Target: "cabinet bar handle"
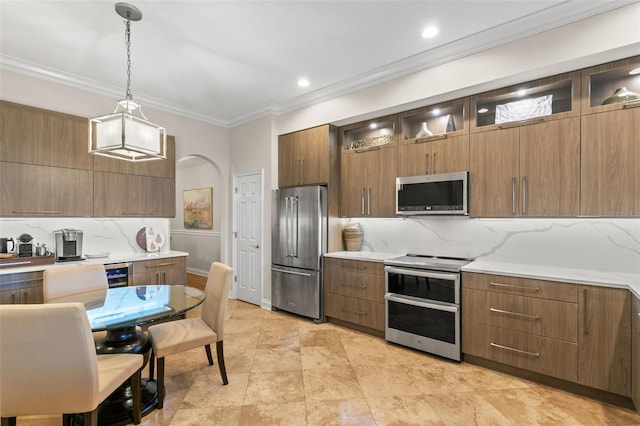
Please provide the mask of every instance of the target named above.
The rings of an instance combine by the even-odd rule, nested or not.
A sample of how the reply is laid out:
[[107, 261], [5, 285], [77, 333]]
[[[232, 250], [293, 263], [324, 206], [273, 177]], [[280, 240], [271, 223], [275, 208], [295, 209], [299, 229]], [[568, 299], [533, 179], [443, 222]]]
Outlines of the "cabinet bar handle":
[[497, 313], [511, 315], [537, 320], [541, 317], [537, 315], [531, 315], [514, 312], [492, 308], [488, 309], [492, 312]]
[[368, 187], [367, 205], [367, 209], [368, 215], [371, 215], [371, 187]]
[[497, 125], [499, 129], [506, 129], [510, 128], [539, 123], [545, 121], [544, 117], [540, 117], [542, 118], [538, 118], [516, 121]]
[[356, 153], [360, 153], [369, 151], [376, 150], [380, 149], [380, 146], [374, 146], [372, 147], [356, 149], [355, 150]]
[[625, 101], [623, 104], [623, 108], [631, 108], [640, 106], [640, 98], [639, 100], [629, 101]]
[[530, 352], [513, 348], [506, 346], [501, 345], [491, 342], [490, 341], [490, 345], [493, 347], [501, 349], [515, 352], [519, 353], [536, 357], [538, 357], [541, 355], [538, 353]]
[[434, 152], [433, 155], [433, 172], [435, 175], [436, 171], [436, 157], [437, 153]]
[[54, 214], [58, 215], [62, 213], [59, 211], [44, 211], [46, 210], [40, 211], [20, 210], [13, 210], [12, 212], [15, 214]]
[[41, 281], [44, 279], [42, 278], [31, 278], [29, 279], [24, 279], [12, 281], [2, 282], [1, 281], [0, 286], [3, 285], [10, 284], [23, 283], [37, 281]]
[[150, 269], [148, 268], [152, 268], [164, 266], [173, 266], [177, 264], [174, 262], [169, 262], [167, 263], [161, 263], [153, 265], [145, 265], [145, 268]]
[[341, 265], [341, 268], [339, 269], [346, 271], [350, 271], [357, 270], [355, 271], [365, 270], [369, 267], [365, 266], [361, 266], [349, 265]]
[[428, 153], [424, 156], [426, 156], [426, 172], [424, 173], [429, 174], [429, 155]]
[[360, 289], [367, 289], [368, 286], [366, 285], [359, 285], [347, 283], [340, 283], [341, 286], [350, 287], [352, 287]]
[[301, 172], [300, 170], [301, 175], [300, 177], [301, 183], [304, 183], [304, 158], [302, 158], [301, 161]]
[[516, 178], [514, 177], [512, 177], [512, 215], [515, 215], [516, 213]]
[[31, 261], [19, 261], [17, 262], [13, 262], [5, 263], [1, 264], [2, 267], [20, 265], [26, 265], [31, 264]]
[[366, 316], [367, 314], [367, 312], [365, 312], [349, 309], [345, 308], [340, 309], [344, 312], [350, 312], [355, 313], [359, 315]]
[[587, 300], [588, 296], [588, 289], [584, 288], [583, 291], [584, 300], [583, 319], [583, 326], [584, 334], [588, 336], [589, 333], [587, 325], [587, 310], [588, 304]]
[[490, 282], [489, 285], [500, 287], [511, 288], [538, 292], [541, 289], [538, 287], [531, 287], [523, 286], [511, 285], [493, 282]]
[[522, 196], [522, 214], [526, 216], [526, 210], [527, 190], [527, 177], [525, 176], [523, 177], [522, 178], [522, 189], [523, 193]]
[[141, 212], [143, 213], [137, 212], [127, 212], [123, 211], [122, 213], [123, 215], [132, 216], [155, 216], [154, 212]]
[[361, 212], [364, 217], [365, 211], [365, 189], [366, 188], [362, 187], [361, 204]]
[[423, 138], [419, 138], [415, 139], [414, 143], [423, 143], [431, 141], [445, 139], [449, 136], [445, 133], [441, 133], [443, 134], [440, 134], [429, 136]]

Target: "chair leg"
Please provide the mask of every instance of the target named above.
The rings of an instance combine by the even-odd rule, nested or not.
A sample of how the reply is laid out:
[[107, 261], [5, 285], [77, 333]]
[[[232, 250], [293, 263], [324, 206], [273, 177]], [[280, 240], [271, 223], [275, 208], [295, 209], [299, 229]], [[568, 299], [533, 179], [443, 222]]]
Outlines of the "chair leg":
[[206, 344], [205, 346], [206, 354], [208, 359], [209, 365], [213, 365], [213, 361], [210, 344]]
[[152, 380], [154, 379], [154, 373], [155, 355], [152, 348], [151, 350], [149, 362], [149, 379]]
[[133, 423], [137, 425], [141, 423], [141, 376], [142, 368], [140, 368], [131, 378], [132, 401]]
[[17, 421], [16, 417], [2, 417], [1, 420], [1, 426], [16, 426]]
[[223, 386], [228, 384], [228, 380], [226, 372], [226, 369], [224, 361], [223, 345], [223, 341], [217, 341], [216, 344], [217, 355], [218, 363], [223, 382]]
[[97, 423], [98, 413], [98, 407], [97, 407], [92, 411], [83, 413], [83, 425], [86, 426], [97, 426], [98, 422]]
[[163, 356], [162, 358], [157, 358], [157, 387], [158, 401], [157, 408], [162, 409], [163, 407], [163, 402], [165, 394], [164, 383], [164, 362], [165, 360]]
[[62, 425], [65, 426], [72, 426], [72, 417], [74, 417], [70, 414], [63, 414], [62, 420], [63, 418]]

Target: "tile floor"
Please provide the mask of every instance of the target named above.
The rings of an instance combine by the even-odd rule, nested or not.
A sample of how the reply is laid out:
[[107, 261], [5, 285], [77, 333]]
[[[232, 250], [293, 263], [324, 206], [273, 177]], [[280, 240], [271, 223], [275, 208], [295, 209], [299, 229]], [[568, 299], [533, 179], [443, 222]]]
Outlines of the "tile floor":
[[[270, 312], [237, 300], [229, 300], [224, 340], [229, 386], [222, 385], [217, 364], [209, 368], [203, 348], [166, 358], [166, 397], [164, 409], [153, 411], [142, 419], [145, 426], [222, 425], [483, 425], [640, 425], [640, 414], [605, 404], [465, 363], [456, 363], [390, 344], [381, 339], [329, 324], [317, 325], [310, 321], [279, 312]], [[19, 417], [18, 425], [59, 426], [61, 417]], [[199, 315], [197, 309], [189, 315]]]

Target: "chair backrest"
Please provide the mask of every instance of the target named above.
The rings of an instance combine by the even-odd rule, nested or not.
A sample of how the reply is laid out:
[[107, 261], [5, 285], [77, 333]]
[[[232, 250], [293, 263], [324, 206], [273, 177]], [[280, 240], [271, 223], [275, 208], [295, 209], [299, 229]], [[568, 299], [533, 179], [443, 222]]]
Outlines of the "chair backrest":
[[94, 290], [108, 289], [108, 281], [104, 265], [100, 264], [86, 264], [88, 265], [71, 266], [45, 270], [43, 276], [43, 295], [45, 303], [67, 296]]
[[28, 415], [86, 412], [98, 395], [98, 368], [94, 342], [84, 305], [80, 303], [58, 303], [60, 304], [0, 305], [0, 417], [11, 417]]
[[233, 269], [227, 265], [217, 262], [213, 262], [210, 269], [205, 289], [206, 297], [202, 307], [201, 317], [217, 334], [218, 341], [223, 340], [223, 332], [226, 309], [233, 276]]

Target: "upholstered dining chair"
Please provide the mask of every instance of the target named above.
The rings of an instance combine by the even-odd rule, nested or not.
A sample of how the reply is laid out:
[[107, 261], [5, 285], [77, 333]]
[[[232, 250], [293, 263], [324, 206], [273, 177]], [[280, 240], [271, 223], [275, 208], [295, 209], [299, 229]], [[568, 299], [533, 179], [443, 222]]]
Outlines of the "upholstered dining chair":
[[97, 425], [97, 406], [127, 380], [131, 379], [134, 424], [139, 424], [141, 420], [141, 370], [143, 366], [143, 356], [138, 354], [115, 354], [97, 355], [87, 315], [83, 303], [56, 303], [52, 304], [12, 305], [0, 305], [0, 414], [2, 426], [16, 425], [16, 416], [63, 414], [63, 424], [71, 425], [71, 413], [84, 414], [84, 425]]
[[225, 264], [214, 262], [210, 268], [205, 288], [206, 298], [202, 305], [200, 318], [189, 318], [150, 326], [147, 331], [152, 344], [152, 353], [150, 363], [150, 377], [153, 378], [154, 358], [157, 358], [157, 374], [158, 408], [162, 408], [165, 393], [164, 386], [164, 362], [166, 356], [190, 350], [200, 346], [205, 347], [209, 365], [213, 365], [210, 345], [215, 342], [219, 369], [224, 386], [228, 384], [223, 351], [223, 331], [226, 308], [233, 275], [233, 269]]
[[45, 270], [43, 274], [43, 290], [44, 302], [47, 303], [63, 297], [94, 290], [108, 289], [108, 281], [104, 265], [100, 264], [84, 264], [86, 265], [69, 266]]
[[[43, 296], [45, 304], [51, 302], [63, 297], [85, 292], [108, 289], [108, 281], [104, 265], [100, 264], [87, 264], [85, 265], [71, 266], [45, 270], [43, 274]], [[106, 336], [106, 331], [98, 331], [93, 333], [94, 342], [98, 342]]]

